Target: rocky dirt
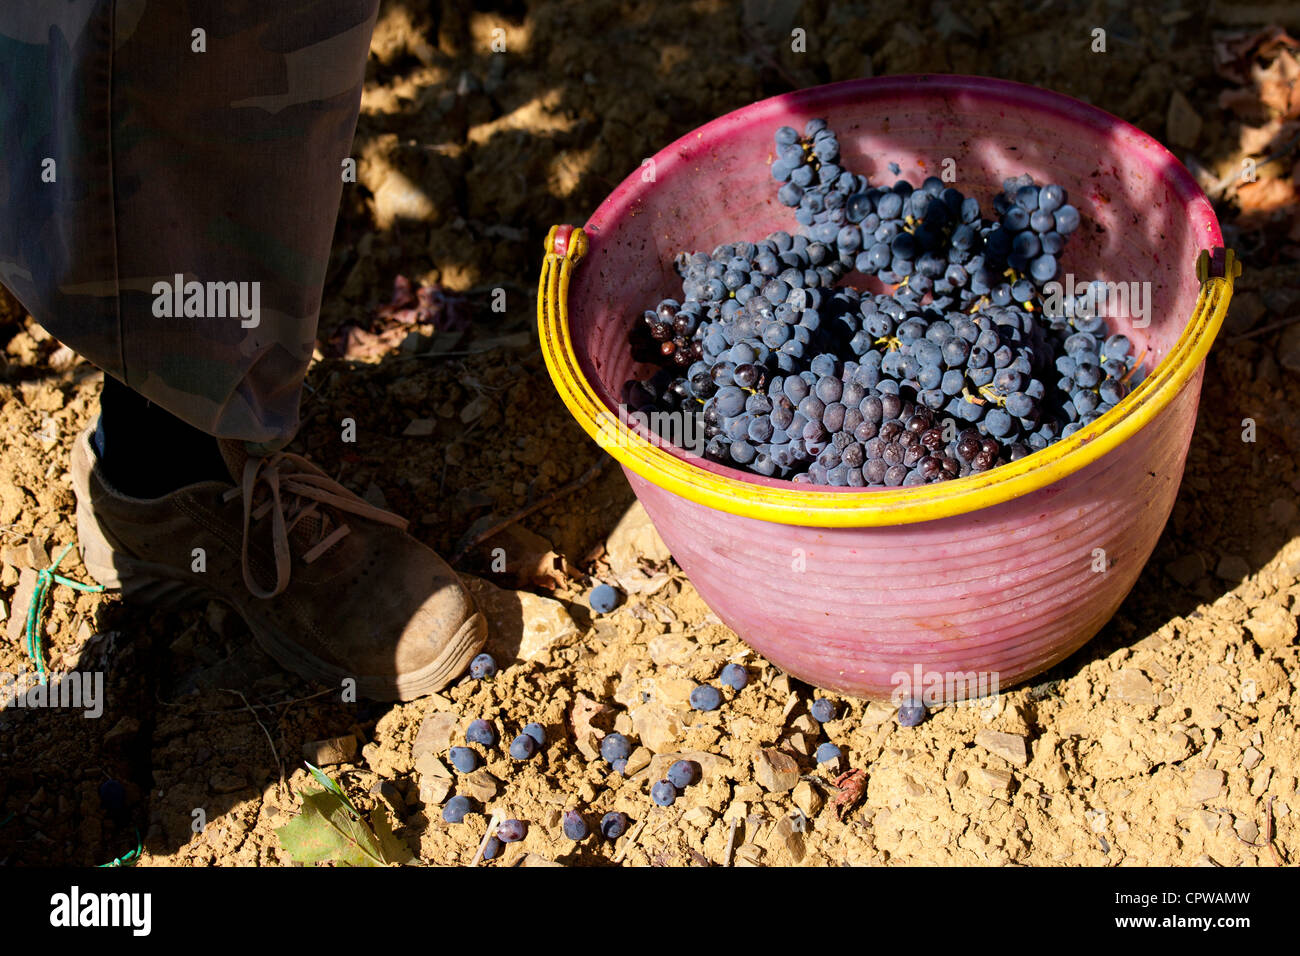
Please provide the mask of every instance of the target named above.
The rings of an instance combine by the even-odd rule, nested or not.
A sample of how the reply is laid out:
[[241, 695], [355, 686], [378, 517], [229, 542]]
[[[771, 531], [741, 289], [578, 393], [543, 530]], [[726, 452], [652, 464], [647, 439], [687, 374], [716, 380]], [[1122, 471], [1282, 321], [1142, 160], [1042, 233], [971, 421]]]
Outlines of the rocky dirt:
[[[104, 714], [7, 708], [0, 716], [0, 863], [101, 865], [142, 846], [141, 865], [291, 864], [274, 831], [297, 812], [306, 758], [323, 765], [363, 809], [380, 803], [420, 863], [468, 864], [494, 810], [529, 822], [528, 835], [491, 864], [761, 865], [786, 864], [1271, 865], [1297, 861], [1300, 560], [1300, 218], [1296, 214], [1296, 69], [1274, 26], [1300, 30], [1288, 6], [1253, 24], [1225, 6], [1209, 18], [1174, 1], [1134, 10], [1123, 4], [989, 4], [977, 12], [895, 1], [848, 6], [756, 0], [745, 5], [582, 2], [497, 3], [493, 12], [415, 0], [383, 4], [357, 135], [358, 183], [346, 188], [298, 449], [358, 492], [411, 518], [415, 534], [459, 562], [492, 620], [500, 675], [401, 706], [355, 703], [280, 673], [223, 606], [151, 614], [107, 596], [54, 587], [44, 633], [52, 671], [104, 671]], [[901, 729], [888, 706], [836, 698], [836, 719], [818, 727], [807, 712], [816, 692], [754, 655], [710, 612], [644, 520], [622, 475], [578, 429], [553, 393], [536, 344], [532, 296], [547, 227], [582, 220], [640, 160], [706, 120], [770, 94], [853, 76], [913, 71], [976, 72], [1038, 84], [1094, 102], [1168, 142], [1205, 183], [1246, 266], [1228, 324], [1209, 358], [1200, 416], [1174, 516], [1133, 593], [1095, 641], [1035, 682]], [[1, 296], [0, 521], [4, 562], [0, 590], [10, 639], [0, 645], [0, 673], [30, 673], [21, 638], [26, 581], [76, 535], [67, 459], [72, 440], [93, 419], [101, 377]], [[465, 777], [448, 769], [445, 752], [474, 717], [491, 719], [508, 742], [530, 720], [545, 725], [548, 745], [525, 764], [492, 750], [483, 769]], [[688, 709], [686, 695], [732, 659], [748, 666], [751, 684], [706, 715]], [[633, 826], [618, 842], [564, 839], [559, 816], [624, 810]], [[670, 808], [655, 807], [647, 792], [678, 753], [699, 763], [704, 775]], [[623, 776], [594, 756], [599, 737], [617, 729], [637, 744]], [[611, 614], [593, 617], [584, 596], [595, 580], [620, 583], [629, 599]], [[479, 811], [458, 826], [443, 823], [439, 806], [455, 792], [475, 797]], [[865, 788], [839, 813], [835, 778], [852, 768]], [[818, 767], [809, 755], [826, 738], [844, 750], [840, 768]], [[419, 307], [392, 292], [399, 276], [430, 287]], [[1231, 181], [1243, 158], [1258, 159], [1258, 182]], [[1108, 53], [1089, 52], [1093, 27], [1107, 30]], [[480, 542], [501, 521], [538, 502], [541, 507]], [[358, 442], [338, 441], [342, 418], [356, 419]], [[85, 581], [75, 550], [59, 570]], [[793, 28], [806, 29], [806, 53], [790, 51]], [[121, 799], [100, 796], [108, 780], [122, 783]]]

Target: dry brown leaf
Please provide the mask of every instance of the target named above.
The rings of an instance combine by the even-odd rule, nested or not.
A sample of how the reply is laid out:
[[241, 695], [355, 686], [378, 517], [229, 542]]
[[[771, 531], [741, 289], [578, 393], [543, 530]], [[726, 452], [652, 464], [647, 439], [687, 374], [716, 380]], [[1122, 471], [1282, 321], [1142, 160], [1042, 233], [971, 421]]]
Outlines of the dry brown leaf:
[[511, 576], [518, 587], [538, 587], [552, 591], [565, 582], [571, 571], [563, 557], [554, 552], [551, 541], [518, 524], [507, 527], [499, 534], [485, 542], [481, 549], [485, 561], [492, 561], [495, 556], [495, 549], [500, 548], [504, 551], [504, 571]]
[[1267, 58], [1279, 50], [1300, 49], [1300, 44], [1281, 27], [1273, 26], [1260, 30], [1218, 32], [1214, 34], [1213, 41], [1216, 71], [1222, 76], [1241, 85], [1250, 82], [1252, 69], [1256, 57]]
[[1244, 154], [1252, 156], [1261, 156], [1269, 153], [1299, 128], [1296, 123], [1284, 123], [1278, 118], [1262, 126], [1242, 126], [1239, 141], [1241, 150]]
[[1266, 67], [1255, 69], [1254, 78], [1260, 101], [1276, 115], [1284, 119], [1300, 118], [1300, 62], [1287, 50], [1281, 50], [1273, 61]]
[[588, 697], [582, 693], [578, 693], [570, 711], [570, 722], [577, 748], [587, 760], [595, 760], [599, 755], [599, 744], [605, 733], [605, 729], [596, 726], [597, 722], [606, 723], [615, 710], [610, 706]]
[[1244, 229], [1257, 228], [1265, 224], [1275, 212], [1296, 204], [1298, 198], [1296, 187], [1292, 181], [1285, 179], [1268, 178], [1251, 183], [1242, 183], [1237, 191], [1237, 201], [1242, 212], [1239, 222]]

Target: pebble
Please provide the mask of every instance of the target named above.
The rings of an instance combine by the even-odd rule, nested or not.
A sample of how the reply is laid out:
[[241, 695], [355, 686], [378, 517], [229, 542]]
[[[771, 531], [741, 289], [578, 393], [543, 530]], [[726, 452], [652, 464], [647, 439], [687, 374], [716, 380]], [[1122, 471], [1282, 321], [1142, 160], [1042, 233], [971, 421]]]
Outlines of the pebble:
[[824, 804], [824, 799], [819, 791], [807, 781], [800, 781], [793, 790], [792, 801], [807, 818], [815, 817]]
[[426, 715], [422, 722], [412, 745], [412, 760], [417, 763], [424, 754], [440, 754], [445, 752], [448, 748], [458, 720], [457, 715], [449, 711], [435, 711]]
[[372, 189], [376, 221], [381, 229], [388, 229], [397, 219], [427, 221], [434, 218], [436, 210], [432, 201], [415, 182], [390, 167], [381, 182]]
[[1196, 583], [1206, 571], [1206, 565], [1203, 557], [1197, 552], [1189, 552], [1168, 563], [1165, 567], [1166, 572], [1179, 584], [1184, 587], [1189, 587]]
[[1269, 513], [1271, 521], [1282, 529], [1288, 529], [1297, 516], [1297, 506], [1293, 501], [1283, 498], [1276, 498], [1269, 504]]
[[999, 770], [988, 768], [978, 768], [976, 780], [989, 792], [995, 795], [1007, 796], [1011, 792], [1014, 781], [1014, 775], [1009, 771]]
[[1294, 322], [1286, 327], [1281, 335], [1277, 351], [1277, 357], [1279, 362], [1284, 368], [1293, 373], [1300, 373], [1300, 323]]
[[1107, 698], [1144, 706], [1155, 705], [1156, 697], [1150, 681], [1141, 671], [1134, 668], [1124, 668], [1111, 679], [1107, 693]]
[[[771, 830], [765, 842], [767, 849], [776, 855], [778, 863], [800, 862], [807, 853], [801, 826], [797, 825], [793, 817], [788, 815], [781, 818]], [[788, 860], [780, 859], [783, 854]]]
[[810, 756], [814, 748], [807, 735], [801, 732], [797, 732], [790, 735], [787, 741], [789, 749], [804, 757]]
[[1015, 766], [1024, 767], [1028, 762], [1028, 754], [1027, 739], [1021, 735], [988, 730], [980, 730], [975, 737], [976, 744], [993, 754], [1001, 757]]
[[1251, 290], [1242, 290], [1234, 294], [1229, 307], [1229, 312], [1224, 324], [1224, 331], [1230, 335], [1238, 335], [1250, 330], [1256, 325], [1266, 312], [1266, 306], [1260, 294]]
[[804, 713], [791, 722], [791, 730], [797, 732], [802, 733], [814, 738], [820, 733], [820, 727], [810, 714]]
[[[654, 755], [649, 749], [643, 746], [638, 746], [627, 759], [623, 772], [629, 777], [641, 771], [651, 764]], [[666, 755], [665, 757], [671, 764], [672, 755]]]
[[318, 767], [322, 767], [351, 762], [355, 760], [358, 750], [358, 744], [355, 736], [350, 734], [321, 740], [305, 743], [302, 750], [304, 759]]
[[461, 778], [458, 789], [462, 793], [473, 798], [479, 802], [485, 804], [496, 798], [501, 789], [502, 783], [483, 767]]
[[1254, 769], [1258, 765], [1262, 759], [1262, 753], [1252, 745], [1246, 749], [1243, 753], [1241, 761], [1243, 768], [1249, 771]]
[[798, 765], [792, 757], [773, 748], [763, 748], [754, 758], [754, 774], [760, 785], [769, 792], [784, 792], [796, 786], [799, 778]]
[[426, 437], [432, 435], [436, 428], [436, 422], [431, 419], [413, 419], [408, 424], [402, 433], [404, 437]]
[[637, 567], [642, 559], [653, 564], [663, 563], [671, 557], [671, 553], [653, 525], [642, 504], [638, 501], [628, 508], [606, 540], [606, 556], [615, 574]]
[[1262, 647], [1280, 649], [1288, 645], [1297, 635], [1297, 621], [1295, 615], [1287, 612], [1280, 604], [1273, 601], [1264, 601], [1252, 610], [1251, 615], [1245, 622], [1245, 627], [1254, 641]]
[[557, 642], [580, 633], [572, 618], [561, 602], [525, 591], [519, 591], [500, 588], [485, 580], [469, 575], [460, 575], [473, 595], [489, 626], [488, 650], [503, 666], [516, 659], [528, 661], [540, 657]]
[[1204, 803], [1220, 796], [1227, 775], [1222, 771], [1210, 769], [1203, 769], [1194, 772], [1188, 781], [1186, 796], [1188, 801], [1192, 803]]
[[1168, 141], [1175, 145], [1189, 148], [1194, 147], [1201, 132], [1203, 121], [1184, 94], [1178, 90], [1174, 90], [1169, 101], [1166, 118], [1166, 132]]
[[209, 787], [215, 794], [227, 794], [237, 792], [247, 786], [247, 780], [243, 774], [227, 770], [219, 770], [211, 775], [209, 779]]
[[19, 545], [8, 547], [3, 550], [3, 563], [20, 569], [27, 568], [38, 571], [47, 568], [52, 561], [43, 543], [33, 538], [28, 538]]
[[431, 753], [425, 753], [416, 762], [414, 768], [419, 776], [418, 794], [421, 801], [430, 805], [440, 804], [446, 800], [453, 786], [453, 779], [450, 771], [437, 756]]
[[1250, 567], [1246, 560], [1238, 555], [1223, 555], [1215, 569], [1216, 575], [1223, 580], [1234, 583], [1242, 581], [1249, 576], [1251, 572]]
[[672, 750], [683, 733], [681, 719], [663, 704], [656, 701], [648, 701], [630, 709], [629, 714], [632, 720], [636, 736], [653, 752], [660, 753]]

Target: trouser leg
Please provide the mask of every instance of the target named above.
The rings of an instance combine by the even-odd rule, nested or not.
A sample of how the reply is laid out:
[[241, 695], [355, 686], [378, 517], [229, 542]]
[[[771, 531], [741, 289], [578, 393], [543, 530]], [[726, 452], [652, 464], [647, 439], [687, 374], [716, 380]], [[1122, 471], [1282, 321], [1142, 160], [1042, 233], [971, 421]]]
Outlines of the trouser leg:
[[213, 435], [273, 445], [285, 443], [297, 428], [301, 385], [311, 354], [341, 186], [342, 161], [349, 156], [377, 0], [283, 0], [262, 4], [234, 4], [212, 0], [64, 0], [0, 5], [0, 278], [53, 335], [178, 418]]

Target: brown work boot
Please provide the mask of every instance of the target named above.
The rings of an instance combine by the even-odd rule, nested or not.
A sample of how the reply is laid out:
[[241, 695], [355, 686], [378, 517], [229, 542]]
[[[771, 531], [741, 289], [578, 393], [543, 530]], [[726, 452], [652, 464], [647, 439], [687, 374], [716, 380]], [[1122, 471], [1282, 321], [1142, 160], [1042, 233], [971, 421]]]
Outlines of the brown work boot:
[[245, 619], [258, 643], [281, 665], [302, 677], [336, 686], [351, 677], [359, 694], [377, 700], [410, 699], [439, 690], [461, 673], [486, 641], [486, 625], [472, 598], [450, 567], [434, 552], [405, 532], [406, 521], [359, 498], [300, 456], [282, 453], [250, 458], [238, 442], [219, 443], [235, 484], [212, 481], [189, 485], [157, 499], [133, 499], [110, 486], [91, 442], [93, 428], [80, 436], [71, 455], [80, 545], [87, 572], [107, 588], [121, 588], [126, 599], [170, 605], [201, 598], [225, 601]]

